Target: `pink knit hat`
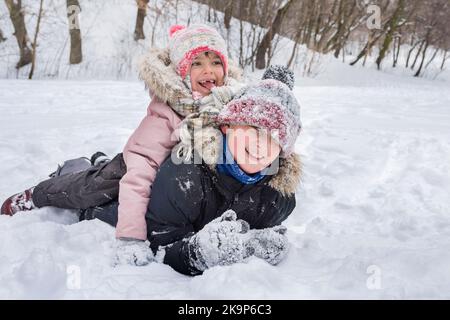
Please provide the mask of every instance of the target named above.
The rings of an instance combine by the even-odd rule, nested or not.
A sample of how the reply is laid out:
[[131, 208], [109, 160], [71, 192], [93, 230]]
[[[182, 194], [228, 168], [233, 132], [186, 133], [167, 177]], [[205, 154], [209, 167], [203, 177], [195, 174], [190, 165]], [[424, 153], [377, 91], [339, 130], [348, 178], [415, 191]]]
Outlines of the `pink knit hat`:
[[170, 28], [169, 51], [170, 60], [175, 64], [177, 71], [184, 80], [194, 59], [199, 54], [208, 51], [213, 52], [219, 56], [222, 61], [225, 77], [228, 72], [228, 66], [227, 47], [225, 41], [219, 33], [214, 28], [201, 24], [198, 24], [187, 27], [179, 25], [175, 25]]

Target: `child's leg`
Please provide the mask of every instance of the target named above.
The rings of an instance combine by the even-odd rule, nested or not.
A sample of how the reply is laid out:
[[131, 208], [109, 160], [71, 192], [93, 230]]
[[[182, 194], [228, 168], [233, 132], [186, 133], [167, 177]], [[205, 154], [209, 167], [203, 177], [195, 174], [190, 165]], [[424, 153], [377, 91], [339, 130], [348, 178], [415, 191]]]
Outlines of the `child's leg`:
[[111, 226], [116, 227], [118, 219], [118, 206], [119, 204], [117, 199], [106, 204], [99, 206], [92, 207], [85, 210], [81, 210], [80, 221], [85, 220], [99, 219], [100, 220], [111, 225]]
[[81, 172], [70, 174], [61, 175], [44, 181], [40, 183], [34, 188], [32, 198], [33, 202], [36, 207], [52, 206], [61, 208], [72, 209], [85, 209], [91, 207], [99, 206], [117, 198], [119, 190], [119, 181], [126, 172], [126, 167], [121, 152], [109, 162], [105, 164], [98, 165]]

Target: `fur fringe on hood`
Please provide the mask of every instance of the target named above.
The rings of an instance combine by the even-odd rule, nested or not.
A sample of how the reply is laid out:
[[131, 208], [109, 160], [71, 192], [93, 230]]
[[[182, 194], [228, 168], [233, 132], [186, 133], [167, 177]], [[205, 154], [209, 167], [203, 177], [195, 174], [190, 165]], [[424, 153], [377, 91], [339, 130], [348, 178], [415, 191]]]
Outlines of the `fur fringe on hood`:
[[[140, 59], [139, 66], [139, 78], [144, 81], [147, 88], [154, 94], [162, 100], [172, 106], [177, 104], [181, 100], [185, 98], [191, 98], [192, 96], [189, 90], [183, 82], [181, 78], [176, 72], [175, 66], [174, 66], [169, 57], [169, 53], [168, 49], [151, 48], [147, 54]], [[230, 60], [228, 71], [228, 78], [232, 78], [236, 80], [240, 80], [242, 73], [241, 69], [233, 65]], [[225, 79], [225, 84], [227, 84], [227, 79]]]

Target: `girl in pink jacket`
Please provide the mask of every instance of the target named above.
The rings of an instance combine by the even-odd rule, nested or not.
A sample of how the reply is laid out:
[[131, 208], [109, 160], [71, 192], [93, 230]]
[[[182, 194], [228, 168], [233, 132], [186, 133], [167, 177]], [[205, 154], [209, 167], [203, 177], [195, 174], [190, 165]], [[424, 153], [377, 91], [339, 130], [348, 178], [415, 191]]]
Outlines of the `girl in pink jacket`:
[[40, 183], [36, 186], [8, 198], [1, 207], [1, 214], [13, 215], [17, 212], [49, 206], [71, 209], [80, 209], [81, 215], [88, 208], [103, 205], [118, 197], [119, 201], [119, 211], [118, 220], [114, 222], [119, 246], [135, 247], [127, 259], [118, 259], [122, 262], [133, 262], [139, 249], [139, 243], [147, 239], [145, 215], [150, 198], [152, 184], [159, 167], [182, 138], [189, 140], [192, 127], [198, 123], [205, 124], [213, 120], [220, 110], [242, 86], [238, 81], [241, 72], [236, 68], [230, 67], [227, 55], [226, 43], [216, 30], [206, 25], [193, 25], [186, 27], [175, 25], [170, 30], [169, 46], [165, 49], [151, 49], [140, 65], [139, 75], [149, 89], [152, 99], [145, 116], [126, 144], [123, 151], [110, 161], [98, 161], [95, 156], [83, 165], [68, 169], [60, 168], [51, 178]]

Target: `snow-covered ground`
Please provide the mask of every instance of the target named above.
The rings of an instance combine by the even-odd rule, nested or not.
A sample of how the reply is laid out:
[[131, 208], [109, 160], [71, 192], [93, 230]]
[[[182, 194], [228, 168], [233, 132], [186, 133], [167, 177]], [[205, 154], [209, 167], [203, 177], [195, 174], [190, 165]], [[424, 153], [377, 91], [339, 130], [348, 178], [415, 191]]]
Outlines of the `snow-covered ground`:
[[[303, 132], [297, 143], [297, 150], [304, 158], [304, 179], [297, 193], [297, 207], [287, 221], [291, 248], [287, 259], [275, 268], [255, 258], [246, 263], [214, 268], [195, 278], [180, 275], [166, 265], [154, 263], [144, 267], [111, 267], [114, 241], [114, 228], [96, 220], [77, 223], [77, 216], [73, 211], [48, 208], [18, 214], [14, 217], [0, 216], [0, 298], [122, 299], [246, 299], [361, 298], [365, 299], [426, 298], [450, 298], [450, 92], [448, 82], [426, 80], [350, 67], [337, 61], [330, 70], [314, 79], [299, 79], [294, 90], [302, 105]], [[0, 80], [0, 200], [42, 180], [62, 161], [101, 150], [111, 155], [120, 152], [128, 137], [144, 115], [149, 98], [141, 83], [105, 81]]]

